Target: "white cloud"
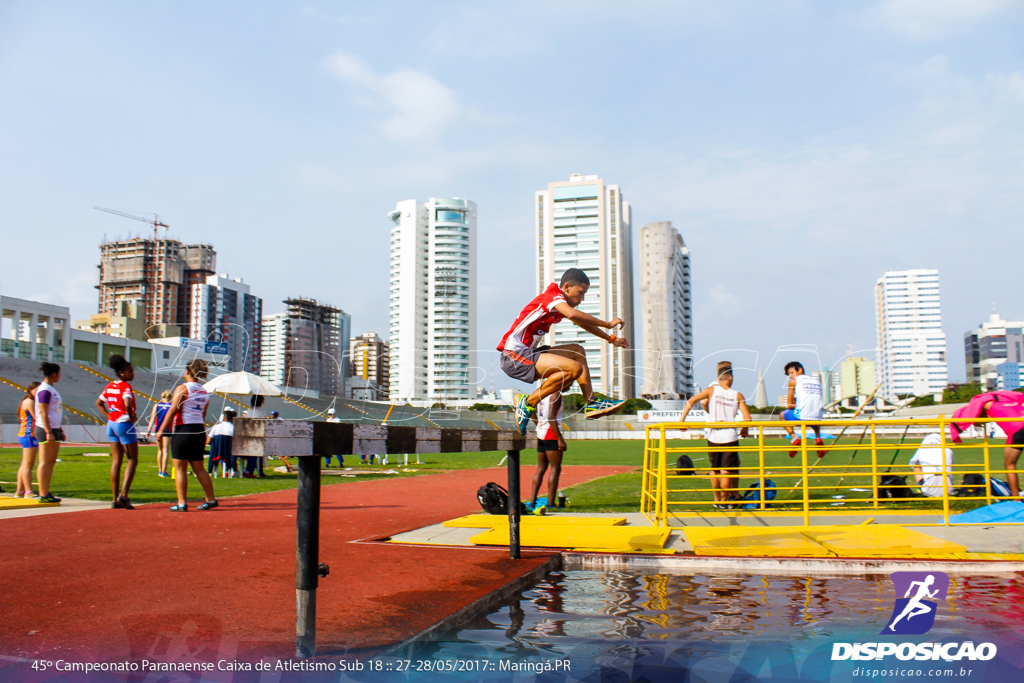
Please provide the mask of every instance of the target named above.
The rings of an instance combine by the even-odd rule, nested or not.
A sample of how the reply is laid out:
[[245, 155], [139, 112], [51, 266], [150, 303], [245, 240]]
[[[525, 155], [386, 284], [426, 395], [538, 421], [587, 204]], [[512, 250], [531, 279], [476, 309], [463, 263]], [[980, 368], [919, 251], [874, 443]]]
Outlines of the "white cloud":
[[990, 18], [1005, 11], [1024, 6], [1021, 0], [882, 0], [869, 12], [869, 20], [894, 33], [904, 35], [916, 40], [937, 40], [960, 31], [973, 24]]
[[377, 73], [361, 58], [341, 51], [328, 58], [327, 66], [339, 80], [361, 88], [356, 100], [360, 105], [383, 112], [385, 117], [379, 124], [385, 135], [391, 139], [400, 142], [430, 142], [456, 117], [458, 109], [453, 91], [427, 74], [415, 70], [405, 69], [385, 74]]

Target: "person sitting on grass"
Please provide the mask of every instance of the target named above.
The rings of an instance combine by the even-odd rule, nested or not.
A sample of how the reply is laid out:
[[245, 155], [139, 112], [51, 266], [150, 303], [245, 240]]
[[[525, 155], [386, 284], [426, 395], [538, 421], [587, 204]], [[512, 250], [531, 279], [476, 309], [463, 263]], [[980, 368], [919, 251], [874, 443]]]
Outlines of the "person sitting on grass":
[[233, 421], [236, 415], [235, 409], [226, 406], [222, 413], [221, 421], [214, 425], [208, 433], [207, 444], [210, 448], [209, 462], [207, 472], [216, 474], [215, 466], [218, 461], [224, 465], [224, 477], [231, 478], [238, 476], [236, 461], [232, 453], [232, 446], [234, 431]]
[[[707, 441], [711, 472], [711, 483], [713, 491], [715, 508], [732, 509], [734, 502], [740, 500], [739, 489], [739, 474], [740, 460], [738, 450], [739, 438], [748, 438], [748, 427], [738, 430], [733, 427], [721, 428], [710, 427], [707, 432]], [[751, 420], [744, 396], [732, 388], [733, 378], [731, 363], [724, 362], [719, 364], [719, 373], [717, 382], [687, 400], [679, 422], [683, 421], [694, 404], [708, 400], [708, 423], [735, 422], [738, 412], [746, 422]]]
[[[799, 421], [820, 420], [824, 409], [822, 384], [815, 378], [805, 374], [804, 369], [801, 363], [794, 361], [786, 364], [784, 372], [789, 377], [787, 399], [787, 410], [782, 413], [782, 421]], [[794, 435], [794, 428], [784, 425], [785, 430], [791, 439], [791, 443], [794, 448], [801, 445], [801, 438]], [[820, 434], [820, 425], [814, 424], [809, 426], [815, 433], [815, 446], [825, 446]], [[821, 458], [826, 454], [827, 450], [817, 450], [817, 457]], [[791, 458], [796, 456], [798, 450], [792, 450], [788, 452]]]
[[584, 413], [588, 420], [612, 414], [621, 409], [624, 401], [595, 397], [584, 347], [579, 344], [569, 344], [552, 347], [539, 344], [552, 325], [566, 319], [595, 336], [619, 348], [628, 348], [628, 340], [603, 332], [601, 328], [611, 330], [624, 326], [624, 320], [617, 318], [607, 322], [576, 309], [583, 302], [590, 285], [590, 279], [582, 269], [570, 268], [564, 272], [559, 283], [552, 283], [523, 309], [497, 346], [502, 370], [511, 378], [530, 384], [540, 379], [543, 384], [529, 395], [521, 394], [514, 399], [517, 428], [524, 435], [540, 401], [556, 391], [565, 392], [577, 381], [585, 400]]
[[[951, 448], [941, 448], [942, 438], [937, 432], [925, 436], [920, 446], [911, 458], [909, 464], [913, 470], [917, 482], [923, 495], [929, 497], [943, 497], [944, 491], [950, 496], [955, 495], [956, 490], [953, 486], [953, 472], [954, 454]], [[942, 473], [944, 468], [946, 473], [946, 483], [944, 488]]]

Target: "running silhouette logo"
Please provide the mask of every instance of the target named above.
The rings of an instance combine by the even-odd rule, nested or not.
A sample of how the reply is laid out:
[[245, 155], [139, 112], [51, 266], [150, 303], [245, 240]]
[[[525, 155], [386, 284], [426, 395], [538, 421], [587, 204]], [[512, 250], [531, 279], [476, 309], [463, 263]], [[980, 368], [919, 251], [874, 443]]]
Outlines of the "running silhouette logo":
[[881, 634], [918, 635], [926, 633], [933, 627], [937, 609], [937, 600], [945, 601], [948, 595], [949, 579], [946, 573], [936, 572], [896, 572], [891, 575], [898, 596], [891, 616]]

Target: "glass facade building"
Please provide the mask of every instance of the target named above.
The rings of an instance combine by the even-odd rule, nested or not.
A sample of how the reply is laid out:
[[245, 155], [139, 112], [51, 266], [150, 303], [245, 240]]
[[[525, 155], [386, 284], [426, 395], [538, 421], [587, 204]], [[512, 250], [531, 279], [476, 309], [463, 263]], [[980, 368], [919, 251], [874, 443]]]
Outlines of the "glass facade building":
[[[614, 332], [634, 343], [631, 212], [617, 185], [608, 185], [596, 175], [573, 175], [569, 181], [550, 183], [547, 189], [535, 193], [536, 243], [537, 264], [536, 277], [536, 293], [543, 291], [550, 283], [559, 281], [563, 272], [569, 268], [580, 268], [588, 274], [591, 285], [579, 310], [604, 320], [623, 318], [626, 327]], [[577, 343], [585, 347], [595, 390], [612, 397], [625, 398], [635, 397], [634, 348], [622, 349], [613, 347], [572, 324], [564, 323], [553, 327], [543, 343], [553, 345]]]
[[413, 400], [447, 402], [466, 401], [475, 397], [476, 367], [476, 232], [477, 208], [474, 202], [457, 198], [430, 198], [425, 204], [412, 199], [399, 202], [389, 216], [391, 222], [390, 297], [390, 334], [389, 401]]
[[948, 373], [946, 355], [946, 338], [942, 329], [939, 276], [937, 270], [916, 269], [904, 271], [888, 271], [877, 281], [875, 294], [877, 345], [876, 371], [880, 383], [879, 396], [892, 401], [900, 396], [915, 396], [941, 393], [948, 383]]

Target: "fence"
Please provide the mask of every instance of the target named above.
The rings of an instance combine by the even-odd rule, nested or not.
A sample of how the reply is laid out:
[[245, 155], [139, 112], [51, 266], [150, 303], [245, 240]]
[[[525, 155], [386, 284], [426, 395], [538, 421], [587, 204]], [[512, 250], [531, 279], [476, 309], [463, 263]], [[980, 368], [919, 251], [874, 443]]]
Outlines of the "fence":
[[[767, 494], [752, 494], [739, 505], [762, 515], [802, 516], [803, 526], [812, 526], [811, 519], [858, 512], [885, 515], [930, 512], [941, 516], [942, 522], [913, 522], [917, 525], [950, 525], [950, 515], [976, 506], [1016, 498], [994, 495], [989, 480], [1013, 473], [1004, 460], [1005, 441], [998, 442], [985, 426], [1014, 419], [955, 420], [958, 424], [975, 423], [964, 438], [980, 426], [982, 435], [954, 445], [949, 436], [950, 417], [927, 419], [881, 420], [830, 420], [826, 422], [787, 422], [802, 439], [798, 447], [765, 433], [778, 430], [780, 423], [751, 422], [715, 423], [712, 428], [749, 429], [750, 439], [741, 441], [738, 450], [742, 467], [731, 469], [754, 484], [750, 489], [729, 481], [717, 490], [728, 496], [741, 496], [755, 488], [764, 493], [767, 481], [775, 484], [776, 498], [766, 501]], [[707, 460], [708, 444], [704, 441], [683, 440], [684, 432], [713, 426], [708, 423], [663, 423], [646, 427], [641, 496], [641, 510], [652, 524], [671, 527], [670, 519], [681, 520], [695, 512], [703, 516], [730, 516], [736, 513], [710, 508], [715, 489], [710, 476], [696, 473], [710, 468], [697, 463]], [[921, 497], [916, 494], [915, 473], [907, 461], [920, 446], [920, 434], [936, 432], [941, 436], [934, 455], [944, 454], [947, 447], [953, 451], [952, 464], [942, 457], [937, 468], [922, 473], [941, 476], [941, 496]], [[983, 476], [982, 492], [964, 490], [955, 483], [970, 473]], [[684, 473], [676, 467], [678, 455], [689, 455], [694, 464], [693, 474]], [[813, 426], [839, 433], [827, 436], [822, 446], [815, 446]], [[881, 484], [881, 477], [888, 474], [908, 478], [905, 484]], [[900, 465], [895, 464], [901, 453], [905, 456]]]

